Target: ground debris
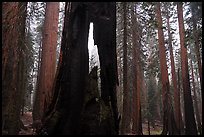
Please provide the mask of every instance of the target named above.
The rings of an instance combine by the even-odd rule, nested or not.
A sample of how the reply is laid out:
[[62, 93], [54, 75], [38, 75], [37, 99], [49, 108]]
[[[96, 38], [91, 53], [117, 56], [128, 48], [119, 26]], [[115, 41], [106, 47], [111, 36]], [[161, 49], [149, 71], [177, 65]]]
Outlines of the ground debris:
[[22, 115], [21, 116], [21, 122], [22, 120], [24, 127], [23, 125], [23, 129], [22, 127], [19, 133], [19, 135], [34, 135], [34, 134], [33, 130], [34, 132], [32, 125], [32, 112], [26, 112]]

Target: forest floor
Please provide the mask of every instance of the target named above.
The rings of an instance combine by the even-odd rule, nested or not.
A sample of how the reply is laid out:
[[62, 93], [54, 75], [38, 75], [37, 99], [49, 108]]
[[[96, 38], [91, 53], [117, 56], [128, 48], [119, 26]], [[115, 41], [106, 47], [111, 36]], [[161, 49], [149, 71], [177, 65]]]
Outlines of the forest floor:
[[[150, 134], [149, 134], [148, 130], [148, 126], [147, 121], [143, 123], [142, 122], [142, 127], [143, 135], [156, 135], [160, 135], [162, 131], [162, 123], [159, 121], [155, 121], [155, 125], [153, 129], [153, 126], [150, 125]], [[131, 133], [127, 133], [127, 135], [136, 135], [132, 133]]]
[[[150, 135], [160, 135], [162, 131], [162, 123], [159, 121], [155, 121], [155, 124], [154, 129], [151, 125], [150, 128]], [[146, 121], [145, 123], [142, 124], [143, 134], [145, 135], [149, 135], [148, 129], [148, 125]]]
[[[19, 135], [34, 135], [34, 132], [32, 126], [32, 112], [25, 112], [23, 116], [21, 114], [21, 119], [24, 125], [24, 129], [23, 127], [19, 133]], [[155, 127], [154, 129], [151, 125], [150, 128], [150, 135], [157, 135], [161, 134], [162, 130], [162, 123], [158, 121], [155, 121]], [[147, 122], [146, 122], [142, 124], [143, 134], [144, 135], [149, 135], [148, 130], [148, 126]], [[130, 133], [129, 133], [128, 135], [134, 135]]]
[[19, 135], [33, 135], [34, 134], [32, 126], [32, 112], [25, 112], [22, 117], [22, 115], [21, 114], [21, 119], [24, 125], [24, 129], [23, 127], [19, 133]]

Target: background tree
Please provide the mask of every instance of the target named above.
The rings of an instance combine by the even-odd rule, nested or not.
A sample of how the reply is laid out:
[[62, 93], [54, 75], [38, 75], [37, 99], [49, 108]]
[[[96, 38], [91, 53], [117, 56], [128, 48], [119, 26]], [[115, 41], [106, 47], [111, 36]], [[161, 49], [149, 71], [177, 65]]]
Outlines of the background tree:
[[168, 74], [166, 60], [165, 50], [164, 43], [164, 36], [162, 28], [162, 20], [160, 7], [160, 3], [158, 1], [156, 4], [156, 13], [158, 29], [158, 36], [159, 44], [160, 66], [161, 70], [162, 84], [162, 88], [163, 106], [163, 114], [164, 112], [163, 119], [163, 129], [162, 134], [167, 134], [169, 131], [169, 134], [176, 134], [176, 128], [174, 124], [175, 124], [175, 121], [173, 111], [171, 105], [171, 99], [169, 94], [170, 90], [169, 85]]
[[171, 71], [173, 84], [174, 96], [174, 106], [175, 118], [176, 124], [178, 131], [179, 135], [180, 134], [180, 130], [181, 128], [180, 123], [181, 123], [180, 121], [182, 120], [181, 113], [179, 113], [180, 111], [179, 112], [180, 107], [179, 102], [180, 104], [179, 100], [180, 101], [179, 99], [180, 97], [178, 93], [179, 92], [177, 86], [177, 82], [175, 70], [175, 66], [173, 53], [172, 44], [172, 35], [170, 31], [171, 30], [170, 23], [169, 19], [170, 17], [169, 11], [170, 5], [166, 5], [169, 3], [165, 3], [166, 16], [167, 22], [168, 37], [168, 41], [170, 53], [171, 67]]
[[200, 79], [201, 92], [202, 94], [202, 65], [200, 53], [200, 40], [199, 40], [201, 35], [199, 34], [201, 33], [200, 30], [201, 29], [198, 23], [199, 21], [202, 17], [202, 4], [199, 2], [191, 2], [190, 4], [192, 16], [191, 18], [193, 25], [193, 32], [192, 36], [194, 40], [195, 51], [197, 59], [198, 66]]
[[148, 113], [147, 111], [148, 115], [147, 113], [148, 117], [148, 122], [150, 122], [150, 124], [151, 124], [153, 128], [155, 128], [155, 124], [156, 114], [157, 113], [156, 110], [156, 104], [157, 102], [155, 101], [157, 97], [156, 94], [156, 80], [154, 76], [152, 75], [150, 75], [150, 78], [149, 78], [147, 86], [148, 90]]
[[54, 80], [55, 73], [56, 67], [56, 57], [57, 37], [58, 24], [59, 10], [59, 3], [48, 2], [46, 5], [45, 21], [44, 21], [42, 45], [42, 54], [41, 65], [40, 69], [38, 86], [35, 101], [33, 113], [33, 119], [34, 121], [39, 120], [41, 119], [44, 113], [47, 109], [52, 97], [52, 87]]
[[192, 83], [193, 97], [194, 103], [195, 113], [197, 124], [197, 128], [200, 134], [202, 134], [202, 130], [200, 118], [199, 113], [200, 113], [198, 107], [198, 103], [196, 91], [195, 84], [194, 75], [192, 61], [191, 59], [190, 63], [191, 69]]
[[33, 72], [34, 56], [34, 51], [33, 46], [34, 42], [33, 35], [31, 31], [31, 26], [30, 21], [31, 17], [30, 19], [28, 8], [29, 10], [29, 5], [27, 2], [27, 10], [26, 17], [26, 21], [24, 25], [25, 25], [25, 40], [24, 57], [21, 59], [24, 59], [24, 69], [25, 69], [23, 74], [25, 79], [19, 81], [24, 81], [24, 93], [22, 107], [22, 114], [24, 114], [24, 112], [27, 112], [32, 110], [32, 104], [31, 95], [33, 91]]
[[124, 22], [123, 26], [124, 28], [123, 41], [124, 45], [123, 43], [123, 111], [121, 127], [121, 134], [126, 134], [130, 132], [130, 102], [129, 93], [127, 89], [128, 89], [127, 78], [127, 28], [126, 30], [127, 25], [126, 21], [127, 19], [126, 15], [127, 11], [127, 5], [125, 1], [122, 5], [123, 5], [123, 17], [124, 19], [123, 24]]
[[[37, 88], [36, 87], [38, 81], [37, 78], [39, 79], [38, 71], [40, 68], [41, 57], [42, 47], [42, 32], [45, 14], [45, 9], [46, 3], [42, 2], [28, 2], [28, 10], [27, 15], [28, 13], [27, 19], [28, 37], [28, 45], [30, 45], [32, 47], [33, 51], [32, 55], [33, 59], [33, 62], [30, 62], [28, 57], [27, 63], [31, 64], [32, 68], [30, 71], [28, 71], [30, 79], [28, 80], [31, 82], [29, 87], [31, 88], [28, 91], [28, 97], [31, 96], [31, 107], [33, 110], [33, 101], [35, 97]], [[34, 27], [35, 26], [37, 27]], [[29, 95], [30, 94], [32, 95]]]

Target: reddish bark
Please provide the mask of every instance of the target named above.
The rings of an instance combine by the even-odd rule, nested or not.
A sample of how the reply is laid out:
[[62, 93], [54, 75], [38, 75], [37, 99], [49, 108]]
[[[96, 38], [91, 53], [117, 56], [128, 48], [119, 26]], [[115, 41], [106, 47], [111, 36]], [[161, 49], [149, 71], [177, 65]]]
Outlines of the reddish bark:
[[138, 44], [139, 39], [139, 35], [136, 30], [140, 29], [138, 27], [138, 26], [136, 18], [136, 13], [130, 13], [132, 14], [133, 30], [133, 65], [133, 70], [134, 74], [133, 79], [133, 93], [132, 110], [132, 115], [133, 125], [132, 130], [133, 134], [139, 135], [143, 135], [142, 130], [141, 111], [141, 104], [140, 93], [142, 90], [142, 84], [143, 80], [141, 68], [139, 61], [139, 42]]
[[164, 114], [163, 115], [163, 129], [162, 134], [164, 135], [168, 133], [169, 131], [169, 134], [175, 134], [176, 132], [176, 128], [174, 125], [175, 122], [174, 119], [173, 111], [171, 105], [169, 84], [168, 73], [166, 61], [166, 55], [164, 43], [164, 36], [162, 28], [162, 20], [161, 13], [160, 4], [158, 1], [156, 4], [156, 14], [158, 29], [158, 35], [159, 47], [160, 65], [161, 73], [162, 85], [162, 89], [163, 109]]
[[43, 31], [42, 50], [42, 55], [40, 67], [38, 87], [37, 86], [36, 98], [34, 108], [34, 113], [33, 115], [34, 121], [37, 120], [41, 119], [48, 106], [50, 103], [52, 96], [52, 85], [53, 85], [56, 68], [56, 57], [57, 37], [58, 26], [59, 8], [59, 2], [47, 2], [46, 5], [46, 11]]
[[180, 39], [181, 51], [181, 65], [182, 77], [182, 81], [184, 97], [184, 105], [185, 123], [186, 127], [185, 130], [185, 134], [190, 135], [196, 135], [197, 133], [196, 125], [195, 121], [194, 112], [193, 104], [191, 94], [189, 77], [188, 68], [188, 67], [187, 49], [184, 42], [185, 33], [184, 24], [183, 15], [183, 11], [182, 2], [178, 2], [177, 5], [178, 16], [179, 30]]

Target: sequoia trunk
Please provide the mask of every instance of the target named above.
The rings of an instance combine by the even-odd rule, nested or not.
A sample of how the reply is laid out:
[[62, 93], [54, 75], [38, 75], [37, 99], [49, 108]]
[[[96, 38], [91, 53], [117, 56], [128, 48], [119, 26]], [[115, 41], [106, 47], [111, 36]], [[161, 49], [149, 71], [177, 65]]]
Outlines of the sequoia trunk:
[[40, 69], [36, 94], [34, 107], [33, 114], [33, 121], [37, 120], [41, 120], [42, 117], [47, 108], [50, 103], [52, 95], [52, 87], [54, 80], [55, 73], [56, 67], [56, 57], [57, 37], [58, 26], [59, 8], [59, 2], [47, 2], [46, 5], [45, 17], [42, 44], [42, 56], [41, 60]]
[[187, 52], [187, 49], [184, 42], [185, 32], [184, 28], [183, 11], [182, 2], [178, 2], [177, 5], [178, 16], [179, 30], [180, 39], [181, 51], [181, 65], [182, 77], [182, 81], [184, 97], [184, 105], [185, 123], [186, 127], [185, 130], [185, 134], [190, 135], [197, 135], [197, 131], [194, 114], [193, 102], [192, 100], [190, 84], [189, 77]]

